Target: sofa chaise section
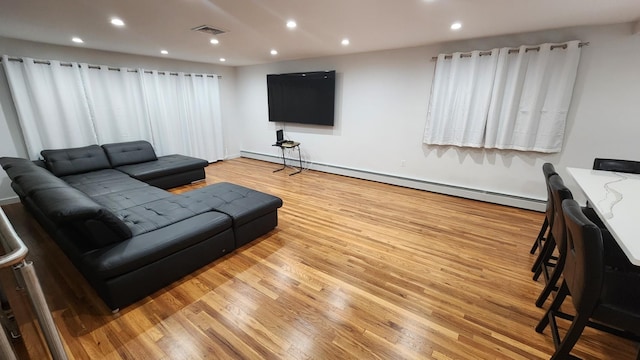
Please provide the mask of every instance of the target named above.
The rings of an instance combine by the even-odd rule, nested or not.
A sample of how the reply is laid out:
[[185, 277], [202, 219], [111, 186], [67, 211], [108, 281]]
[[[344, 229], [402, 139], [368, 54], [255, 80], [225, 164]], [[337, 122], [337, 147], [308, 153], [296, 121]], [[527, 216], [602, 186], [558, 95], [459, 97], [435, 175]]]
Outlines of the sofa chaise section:
[[146, 141], [136, 141], [132, 142], [108, 144], [102, 145], [111, 165], [115, 169], [125, 173], [134, 178], [145, 182], [151, 185], [165, 189], [175, 187], [204, 179], [205, 175], [204, 169], [209, 163], [205, 160], [177, 154], [157, 157], [151, 144]]
[[231, 183], [223, 182], [196, 189], [181, 195], [186, 198], [193, 199], [216, 211], [224, 213], [233, 219], [233, 227], [236, 247], [240, 247], [275, 228], [278, 224], [277, 211], [283, 204], [280, 198], [261, 192]]
[[230, 217], [216, 212], [206, 212], [155, 230], [136, 235], [125, 241], [85, 253], [80, 260], [79, 268], [107, 305], [113, 310], [134, 302], [178, 280], [234, 250], [234, 240]]

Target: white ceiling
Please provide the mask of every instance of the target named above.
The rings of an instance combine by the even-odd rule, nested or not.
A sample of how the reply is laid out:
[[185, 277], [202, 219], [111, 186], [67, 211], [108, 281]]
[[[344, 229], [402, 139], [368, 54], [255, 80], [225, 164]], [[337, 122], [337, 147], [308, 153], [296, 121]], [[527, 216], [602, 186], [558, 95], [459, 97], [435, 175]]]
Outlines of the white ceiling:
[[[214, 0], [0, 0], [0, 36], [56, 44], [160, 57], [160, 49], [168, 49], [170, 58], [220, 64], [219, 57], [227, 58], [226, 65], [238, 66], [286, 60], [416, 46], [448, 41], [582, 25], [609, 24], [640, 20], [640, 0]], [[218, 36], [220, 43], [214, 46], [209, 43], [211, 36], [189, 30], [204, 23], [229, 32]], [[126, 27], [116, 28], [108, 22], [114, 16], [125, 21]], [[299, 26], [293, 30], [287, 29], [285, 22], [293, 18]], [[448, 27], [457, 20], [463, 24], [462, 30], [453, 31]], [[78, 45], [71, 42], [73, 36], [81, 37], [85, 44]], [[350, 38], [350, 46], [341, 46], [341, 39]], [[279, 53], [276, 57], [269, 54], [275, 48]]]

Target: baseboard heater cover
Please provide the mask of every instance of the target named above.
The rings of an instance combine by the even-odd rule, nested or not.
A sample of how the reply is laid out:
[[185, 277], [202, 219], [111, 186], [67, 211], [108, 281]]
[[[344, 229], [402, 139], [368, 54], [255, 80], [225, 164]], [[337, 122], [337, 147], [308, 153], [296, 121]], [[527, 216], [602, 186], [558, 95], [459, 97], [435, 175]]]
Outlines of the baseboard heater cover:
[[[437, 183], [428, 181], [381, 173], [327, 164], [312, 162], [307, 162], [309, 169], [334, 174], [357, 178], [410, 188], [465, 198], [514, 207], [542, 212], [546, 210], [546, 201], [542, 200], [463, 187], [453, 185]], [[277, 163], [281, 163], [283, 158], [274, 155], [256, 152], [242, 150], [240, 153], [241, 157]], [[286, 158], [292, 161], [298, 159]]]

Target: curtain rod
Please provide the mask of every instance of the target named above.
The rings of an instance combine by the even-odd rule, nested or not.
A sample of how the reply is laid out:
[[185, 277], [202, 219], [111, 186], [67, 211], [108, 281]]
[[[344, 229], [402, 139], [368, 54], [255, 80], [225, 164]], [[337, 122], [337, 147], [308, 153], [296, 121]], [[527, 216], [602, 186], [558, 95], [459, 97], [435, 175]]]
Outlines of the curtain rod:
[[[560, 44], [558, 45], [553, 45], [549, 48], [552, 50], [559, 48], [566, 49], [568, 44]], [[529, 51], [539, 51], [541, 46], [531, 47], [525, 48], [525, 53]], [[508, 54], [518, 53], [521, 50], [518, 48], [512, 48], [508, 50]], [[491, 55], [491, 49], [486, 51], [480, 51], [479, 56]], [[590, 42], [579, 42], [578, 47], [589, 46]], [[472, 56], [471, 52], [466, 52], [461, 54], [461, 57], [470, 57]], [[452, 59], [453, 54], [445, 54], [444, 59]], [[437, 61], [438, 57], [436, 56], [431, 58], [432, 61]]]
[[[202, 77], [204, 76], [212, 78], [215, 76], [219, 79], [222, 79], [222, 75], [207, 75], [195, 74], [196, 75], [189, 74], [185, 74], [185, 76], [189, 76]], [[35, 65], [36, 64], [51, 65], [51, 62], [46, 60], [34, 60]], [[156, 71], [162, 75], [171, 75], [176, 76], [180, 75], [176, 72]], [[9, 61], [23, 62], [23, 58], [12, 57], [8, 57]], [[60, 66], [73, 67], [74, 63], [60, 62]], [[92, 65], [88, 64], [87, 67], [90, 69], [101, 69], [101, 66], [97, 65]], [[108, 70], [115, 71], [121, 71], [121, 68], [111, 67], [107, 67]], [[127, 72], [132, 72], [136, 73], [139, 71], [136, 69], [126, 69]], [[152, 71], [148, 70], [144, 70], [144, 73], [150, 74], [154, 72]], [[0, 62], [3, 60], [0, 56]], [[82, 67], [79, 63], [78, 67]]]

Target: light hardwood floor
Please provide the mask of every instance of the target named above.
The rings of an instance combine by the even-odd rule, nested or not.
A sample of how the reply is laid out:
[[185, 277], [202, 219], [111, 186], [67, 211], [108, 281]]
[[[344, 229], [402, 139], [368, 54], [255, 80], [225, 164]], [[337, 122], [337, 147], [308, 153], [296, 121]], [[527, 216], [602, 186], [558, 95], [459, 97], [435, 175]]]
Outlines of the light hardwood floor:
[[[275, 230], [158, 292], [112, 315], [68, 260], [19, 203], [3, 208], [31, 250], [29, 257], [35, 263], [56, 322], [71, 357], [77, 359], [523, 359], [548, 359], [554, 348], [549, 332], [540, 335], [533, 330], [544, 311], [533, 304], [543, 285], [531, 280], [530, 266], [535, 258], [528, 252], [542, 222], [543, 214], [529, 211], [307, 170], [290, 178], [287, 171], [271, 173], [278, 165], [247, 159], [236, 159], [209, 165], [206, 182], [173, 190], [177, 193], [215, 182], [229, 181], [282, 197], [284, 205], [279, 212], [279, 225]], [[632, 359], [637, 344], [588, 329], [573, 351], [584, 359]], [[42, 336], [35, 330], [23, 293], [9, 291], [25, 341], [16, 344], [20, 352], [34, 359], [45, 358]], [[3, 284], [12, 283], [11, 275], [5, 271], [1, 278]]]

